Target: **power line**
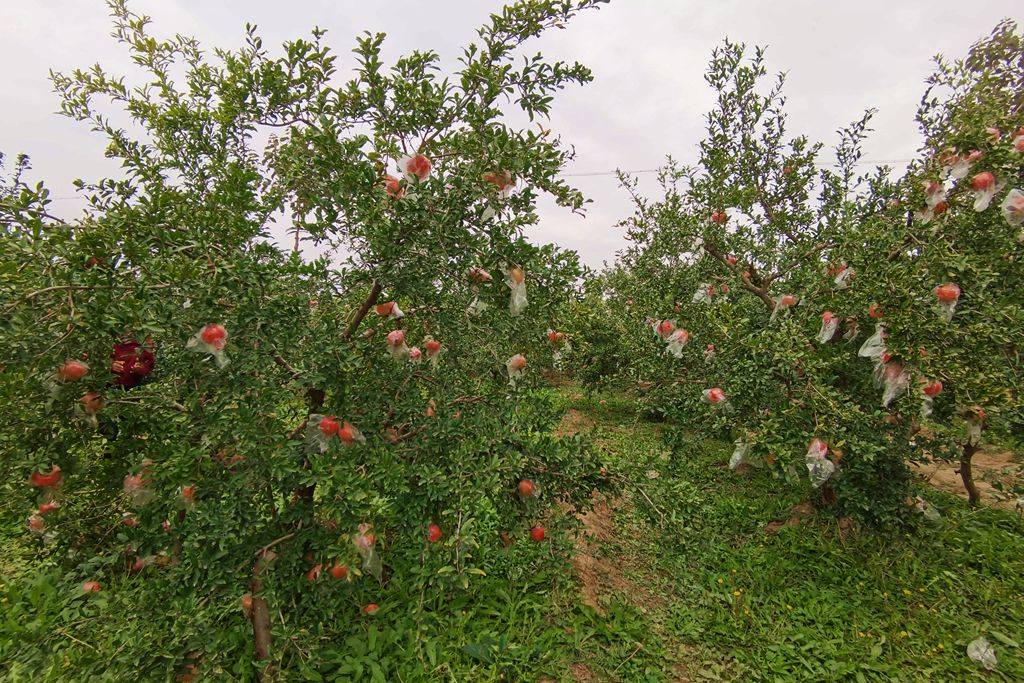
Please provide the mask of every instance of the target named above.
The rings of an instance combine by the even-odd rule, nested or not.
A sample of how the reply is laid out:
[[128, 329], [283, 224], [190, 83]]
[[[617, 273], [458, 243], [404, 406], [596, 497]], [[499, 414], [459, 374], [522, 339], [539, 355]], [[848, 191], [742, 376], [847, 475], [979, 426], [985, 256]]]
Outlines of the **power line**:
[[[858, 166], [873, 166], [906, 163], [910, 163], [914, 159], [884, 159], [882, 160], [868, 160], [855, 162], [851, 165]], [[613, 170], [609, 171], [600, 171], [559, 174], [563, 177], [586, 177], [615, 176], [619, 174], [620, 170]], [[620, 171], [627, 175], [634, 175], [654, 173], [658, 173], [662, 169], [640, 169], [636, 170]], [[50, 201], [58, 201], [76, 199], [80, 198], [77, 194], [72, 196], [50, 197]], [[823, 166], [834, 167], [840, 166], [835, 162], [815, 162], [816, 166], [825, 167]]]
[[[903, 163], [910, 163], [914, 159], [887, 159], [883, 160], [868, 160], [856, 162], [851, 165], [858, 166], [870, 166], [885, 165]], [[579, 177], [612, 176], [617, 175], [620, 171], [614, 169], [613, 171], [602, 171], [571, 173], [566, 173], [560, 174], [564, 177]], [[658, 172], [662, 169], [640, 169], [636, 170], [621, 171], [623, 173], [627, 175], [632, 175]], [[815, 166], [821, 166], [836, 167], [840, 165], [836, 162], [815, 162]]]

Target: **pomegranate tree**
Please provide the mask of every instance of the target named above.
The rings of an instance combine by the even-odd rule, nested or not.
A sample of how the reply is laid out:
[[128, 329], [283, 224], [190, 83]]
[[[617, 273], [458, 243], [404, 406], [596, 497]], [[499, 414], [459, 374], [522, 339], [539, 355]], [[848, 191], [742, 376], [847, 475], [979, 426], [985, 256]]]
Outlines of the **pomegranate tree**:
[[[19, 182], [2, 204], [0, 258], [20, 266], [5, 275], [0, 350], [5, 397], [18, 396], [18, 414], [3, 422], [4, 468], [26, 485], [19, 502], [43, 553], [69, 564], [69, 577], [89, 558], [128, 558], [83, 564], [181, 576], [180, 585], [220, 586], [217, 598], [251, 618], [256, 658], [272, 657], [273, 633], [293, 608], [331, 620], [363, 603], [368, 615], [385, 599], [392, 576], [420, 583], [444, 606], [447, 592], [464, 589], [490, 554], [503, 552], [502, 537], [527, 539], [540, 511], [516, 495], [524, 475], [572, 508], [588, 504], [601, 466], [579, 440], [549, 436], [558, 414], [537, 386], [549, 348], [545, 333], [582, 270], [575, 254], [524, 240], [523, 229], [537, 222], [536, 202], [542, 194], [568, 210], [581, 210], [585, 199], [559, 175], [572, 153], [559, 137], [522, 121], [547, 117], [555, 92], [592, 78], [581, 64], [520, 59], [522, 44], [600, 4], [600, 0], [541, 0], [514, 4], [492, 16], [447, 76], [433, 52], [413, 52], [385, 66], [382, 34], [358, 38], [353, 72], [344, 78], [320, 30], [272, 55], [252, 29], [243, 48], [203, 53], [190, 38], [159, 38], [122, 2], [112, 2], [116, 38], [145, 72], [138, 84], [98, 71], [53, 75], [63, 113], [103, 134], [124, 175], [80, 184], [87, 214], [77, 221], [54, 218], [46, 190]], [[129, 131], [110, 125], [110, 104], [123, 107]], [[61, 504], [43, 509], [42, 495], [60, 483]], [[111, 355], [112, 346], [136, 338], [147, 342]], [[125, 379], [136, 366], [145, 370], [145, 383]], [[301, 258], [301, 245], [313, 246], [324, 257]], [[284, 247], [271, 238], [284, 230], [291, 236]]]

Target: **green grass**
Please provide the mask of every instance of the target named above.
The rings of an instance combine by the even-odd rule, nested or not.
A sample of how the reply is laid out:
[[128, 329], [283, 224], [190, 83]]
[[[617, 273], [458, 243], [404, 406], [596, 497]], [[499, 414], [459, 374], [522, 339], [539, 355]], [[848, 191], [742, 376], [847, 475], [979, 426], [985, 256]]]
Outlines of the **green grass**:
[[[779, 482], [761, 470], [739, 475], [724, 467], [732, 446], [635, 418], [627, 401], [612, 397], [587, 397], [569, 390], [565, 401], [595, 419], [592, 434], [616, 472], [626, 478], [629, 501], [616, 512], [617, 535], [601, 549], [621, 567], [636, 590], [621, 590], [605, 597], [612, 622], [643, 625], [622, 630], [630, 637], [599, 641], [601, 646], [579, 651], [596, 679], [645, 680], [681, 676], [693, 680], [1024, 680], [1024, 659], [1018, 643], [1024, 636], [1024, 523], [1012, 513], [991, 509], [972, 511], [960, 499], [931, 491], [925, 493], [943, 513], [943, 520], [911, 535], [861, 530], [841, 538], [835, 521], [824, 514], [770, 536], [764, 530], [769, 521], [789, 518], [791, 508], [807, 498], [807, 489]], [[966, 645], [981, 633], [995, 645], [1000, 667], [987, 676], [965, 655]], [[622, 653], [641, 647], [626, 663]]]
[[[518, 543], [492, 560], [487, 573], [465, 591], [424, 595], [397, 575], [386, 588], [317, 585], [323, 596], [307, 614], [285, 604], [286, 620], [274, 617], [276, 668], [285, 680], [471, 681], [874, 680], [1024, 680], [1024, 658], [1015, 641], [1024, 641], [1024, 522], [1005, 510], [969, 510], [959, 499], [928, 492], [944, 519], [911, 535], [860, 530], [841, 539], [834, 519], [822, 514], [771, 536], [764, 531], [769, 521], [788, 518], [792, 507], [806, 499], [807, 489], [775, 480], [761, 470], [740, 476], [723, 467], [731, 446], [638, 418], [629, 399], [614, 395], [588, 397], [570, 386], [557, 391], [561, 407], [580, 412], [575, 421], [598, 448], [621, 491], [601, 536], [586, 545], [598, 568], [597, 609], [586, 606], [568, 565], [571, 545], [565, 537], [543, 545]], [[166, 680], [181, 672], [192, 653], [207, 680], [251, 679], [251, 634], [234, 595], [223, 588], [176, 584], [172, 572], [116, 579], [98, 596], [83, 598], [77, 590], [81, 577], [62, 576], [54, 566], [36, 567], [25, 535], [12, 524], [0, 531], [0, 680]], [[996, 647], [1000, 668], [984, 674], [965, 654], [967, 642], [984, 633]], [[375, 618], [358, 616], [358, 607], [372, 597], [382, 605]]]

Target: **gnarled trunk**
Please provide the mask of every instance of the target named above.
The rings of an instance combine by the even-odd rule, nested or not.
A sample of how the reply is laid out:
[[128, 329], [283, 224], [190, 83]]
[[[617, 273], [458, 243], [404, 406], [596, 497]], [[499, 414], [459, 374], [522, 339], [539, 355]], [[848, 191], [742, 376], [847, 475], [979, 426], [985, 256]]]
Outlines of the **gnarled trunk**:
[[979, 450], [979, 446], [973, 440], [968, 440], [963, 446], [960, 458], [960, 462], [959, 473], [963, 482], [968, 495], [969, 503], [973, 506], [978, 507], [981, 503], [981, 494], [974, 482], [972, 468], [972, 459], [974, 454]]

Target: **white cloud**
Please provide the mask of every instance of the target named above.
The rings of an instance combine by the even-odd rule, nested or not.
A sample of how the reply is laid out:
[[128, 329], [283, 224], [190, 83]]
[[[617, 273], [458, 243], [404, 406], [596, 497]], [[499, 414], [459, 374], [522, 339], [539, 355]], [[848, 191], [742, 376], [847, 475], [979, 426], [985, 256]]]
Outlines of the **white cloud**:
[[[668, 154], [692, 162], [712, 97], [702, 77], [710, 50], [724, 38], [769, 46], [768, 63], [772, 71], [786, 71], [790, 131], [834, 144], [834, 130], [858, 117], [865, 108], [879, 108], [874, 134], [866, 146], [866, 159], [910, 158], [919, 144], [913, 115], [935, 52], [959, 55], [1003, 17], [1019, 14], [1019, 0], [903, 0], [865, 0], [855, 3], [808, 0], [722, 0], [704, 4], [672, 0], [616, 1], [539, 40], [536, 47], [553, 58], [582, 61], [594, 70], [594, 84], [562, 92], [553, 112], [553, 127], [577, 148], [578, 158], [569, 173], [654, 168]], [[109, 35], [105, 2], [74, 0], [0, 3], [0, 26], [5, 26], [5, 40], [0, 43], [0, 62], [6, 65], [0, 84], [0, 106], [6, 122], [0, 133], [0, 150], [10, 154], [22, 151], [32, 154], [36, 176], [46, 179], [58, 197], [70, 196], [72, 179], [116, 173], [116, 163], [103, 158], [104, 140], [56, 114], [57, 102], [47, 79], [48, 69], [65, 70], [100, 62], [115, 72], [129, 72], [132, 66]], [[329, 30], [328, 41], [345, 60], [355, 35], [365, 30], [388, 32], [387, 57], [413, 49], [434, 49], [451, 65], [488, 13], [501, 7], [497, 0], [394, 1], [386, 2], [311, 0], [287, 3], [264, 0], [134, 0], [132, 8], [152, 16], [159, 34], [183, 33], [197, 36], [208, 47], [239, 44], [246, 20], [258, 24], [268, 47], [305, 34], [316, 24]], [[532, 236], [579, 250], [586, 263], [597, 266], [625, 244], [615, 224], [631, 211], [613, 176], [572, 178], [594, 202], [583, 220], [545, 202]], [[642, 187], [653, 189], [653, 175], [642, 176]], [[75, 200], [59, 200], [58, 207], [75, 208]]]

